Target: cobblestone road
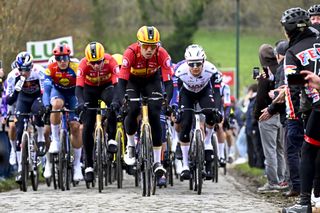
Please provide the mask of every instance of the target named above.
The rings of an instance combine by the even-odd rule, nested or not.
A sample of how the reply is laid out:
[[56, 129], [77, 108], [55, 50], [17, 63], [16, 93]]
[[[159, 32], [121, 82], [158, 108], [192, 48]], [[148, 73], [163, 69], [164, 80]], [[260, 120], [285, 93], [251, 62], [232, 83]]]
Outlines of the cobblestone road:
[[210, 181], [206, 181], [203, 186], [203, 192], [200, 196], [193, 191], [188, 190], [188, 181], [181, 182], [175, 179], [175, 185], [172, 187], [157, 189], [156, 195], [149, 197], [142, 197], [140, 188], [134, 187], [134, 179], [130, 176], [125, 175], [124, 189], [117, 189], [116, 184], [109, 185], [104, 189], [103, 193], [98, 193], [97, 187], [86, 190], [84, 182], [69, 191], [63, 191], [55, 190], [44, 185], [39, 186], [39, 190], [35, 192], [29, 187], [28, 192], [24, 193], [17, 190], [9, 191], [11, 192], [0, 193], [0, 212], [92, 212], [187, 212], [229, 212], [268, 213], [277, 212], [278, 208], [272, 204], [265, 201], [260, 197], [248, 191], [244, 186], [239, 184], [232, 176], [226, 176], [220, 175], [218, 184]]

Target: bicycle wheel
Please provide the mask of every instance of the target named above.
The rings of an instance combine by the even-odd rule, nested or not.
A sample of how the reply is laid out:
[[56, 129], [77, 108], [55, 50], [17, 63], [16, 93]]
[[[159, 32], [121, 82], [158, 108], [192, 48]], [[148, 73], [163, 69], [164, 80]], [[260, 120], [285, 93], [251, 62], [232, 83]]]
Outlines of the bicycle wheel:
[[147, 169], [146, 170], [147, 188], [147, 196], [150, 196], [152, 189], [152, 194], [154, 195], [156, 190], [156, 186], [155, 181], [156, 181], [154, 175], [152, 165], [153, 167], [153, 152], [151, 136], [151, 130], [146, 125], [145, 130], [145, 143], [144, 145], [147, 152], [145, 152], [145, 165]]
[[66, 190], [70, 190], [70, 186], [73, 179], [73, 171], [72, 173], [73, 168], [73, 164], [71, 160], [71, 154], [69, 135], [67, 135], [65, 147], [66, 147], [66, 164], [67, 168], [66, 177]]
[[50, 154], [50, 156], [52, 164], [52, 178], [54, 189], [58, 189], [56, 188], [60, 187], [59, 180], [59, 158], [58, 154]]
[[21, 186], [22, 191], [26, 192], [27, 190], [28, 180], [29, 170], [28, 153], [28, 145], [30, 138], [29, 139], [29, 134], [26, 132], [24, 132], [22, 136], [21, 153], [22, 151], [21, 156], [22, 168], [21, 175], [22, 179]]
[[213, 147], [213, 153], [214, 157], [212, 165], [213, 177], [212, 182], [214, 182], [214, 180], [217, 184], [218, 180], [218, 167], [219, 169], [218, 154], [217, 139], [215, 133], [213, 136], [212, 134], [212, 138], [211, 142]]
[[63, 191], [66, 189], [66, 184], [67, 168], [68, 164], [67, 166], [66, 151], [66, 138], [67, 136], [65, 131], [61, 130], [60, 135], [60, 141], [61, 145], [59, 153], [59, 174], [58, 179], [60, 189]]
[[[32, 151], [30, 148], [30, 159], [29, 161], [31, 165], [32, 170], [31, 168], [30, 174], [31, 182], [33, 191], [37, 191], [39, 182], [39, 167], [40, 161], [38, 159], [37, 152], [33, 149]], [[36, 141], [34, 137], [32, 140], [33, 147], [37, 146], [36, 145]]]
[[203, 171], [204, 155], [204, 145], [202, 140], [201, 139], [201, 133], [198, 131], [196, 134], [196, 174], [197, 178], [195, 178], [197, 188], [197, 192], [199, 196], [200, 195], [202, 191], [203, 178], [202, 175]]
[[118, 131], [116, 136], [116, 140], [118, 145], [118, 148], [116, 156], [116, 170], [117, 184], [118, 188], [122, 188], [123, 175], [122, 162], [122, 150], [124, 142], [123, 143], [124, 135], [123, 136], [122, 131]]
[[173, 174], [174, 176], [173, 167], [174, 160], [173, 153], [171, 151], [171, 144], [172, 146], [171, 136], [168, 130], [167, 133], [167, 137], [166, 135], [167, 141], [167, 145], [166, 156], [165, 154], [167, 163], [167, 169], [168, 173], [167, 175], [169, 179], [169, 183], [172, 187], [173, 185]]
[[97, 146], [97, 165], [98, 183], [98, 189], [101, 194], [102, 191], [104, 186], [103, 177], [104, 177], [103, 174], [104, 169], [103, 166], [103, 147], [102, 147], [104, 142], [103, 139], [103, 131], [102, 133], [101, 129], [98, 129], [95, 134], [95, 142]]

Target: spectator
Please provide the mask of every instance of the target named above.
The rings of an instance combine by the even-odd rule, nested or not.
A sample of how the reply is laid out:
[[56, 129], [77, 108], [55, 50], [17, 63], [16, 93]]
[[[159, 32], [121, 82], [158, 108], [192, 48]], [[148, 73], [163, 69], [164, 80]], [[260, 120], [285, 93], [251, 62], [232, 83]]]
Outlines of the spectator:
[[259, 49], [259, 59], [264, 71], [260, 76], [258, 80], [258, 86], [255, 113], [255, 119], [259, 120], [258, 123], [263, 150], [265, 158], [265, 168], [268, 182], [257, 190], [261, 192], [273, 191], [285, 188], [289, 186], [284, 182], [285, 178], [285, 166], [283, 142], [282, 138], [283, 130], [282, 126], [280, 122], [280, 117], [278, 113], [272, 115], [268, 110], [268, 106], [272, 103], [272, 99], [269, 96], [269, 92], [274, 89], [274, 77], [278, 64], [271, 45], [267, 44], [262, 44]]

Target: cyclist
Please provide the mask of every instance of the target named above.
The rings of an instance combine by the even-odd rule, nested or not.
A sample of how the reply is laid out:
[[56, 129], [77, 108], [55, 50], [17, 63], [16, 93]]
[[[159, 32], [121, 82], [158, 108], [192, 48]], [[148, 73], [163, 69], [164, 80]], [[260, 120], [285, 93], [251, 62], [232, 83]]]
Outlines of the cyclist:
[[[6, 108], [5, 113], [3, 110], [3, 117], [7, 117], [5, 118], [8, 119], [9, 128], [8, 129], [8, 137], [11, 145], [11, 149], [9, 159], [9, 164], [13, 166], [17, 164], [16, 155], [16, 128], [14, 120], [15, 116], [9, 114], [13, 114], [15, 111], [15, 103], [11, 105], [8, 105], [6, 99], [6, 98], [4, 98], [3, 101], [4, 102], [2, 106]], [[14, 60], [11, 65], [11, 70], [8, 76], [14, 76], [19, 74], [19, 72], [16, 66], [16, 61]], [[5, 97], [8, 95], [9, 94], [6, 94], [8, 90], [7, 89], [7, 84], [8, 78], [7, 78], [4, 83], [4, 89]]]
[[[121, 69], [119, 75], [119, 82], [117, 86], [117, 90], [118, 96], [114, 98], [113, 105], [117, 109], [124, 96], [126, 89], [129, 98], [139, 98], [141, 95], [149, 97], [157, 97], [162, 95], [160, 75], [159, 69], [161, 67], [162, 77], [167, 95], [168, 104], [171, 99], [173, 86], [171, 76], [172, 76], [171, 59], [166, 50], [160, 46], [160, 32], [153, 26], [142, 26], [137, 33], [138, 42], [131, 44], [126, 50], [123, 55], [123, 60]], [[161, 163], [161, 130], [160, 119], [161, 101], [151, 101], [149, 104], [149, 120], [151, 127], [153, 142], [154, 164], [154, 169], [157, 179], [161, 177], [166, 172]], [[125, 120], [125, 128], [127, 136], [127, 145], [124, 159], [127, 165], [133, 165], [135, 162], [135, 146], [134, 135], [138, 128], [137, 118], [140, 112], [140, 104], [135, 102], [130, 102], [128, 114]]]
[[309, 16], [310, 14], [310, 19], [311, 25], [319, 31], [320, 31], [320, 4], [318, 4], [311, 6], [308, 10]]
[[[94, 110], [84, 110], [88, 107], [93, 108], [98, 108], [98, 100], [102, 99], [109, 107], [112, 101], [114, 86], [117, 82], [117, 78], [116, 74], [119, 69], [117, 62], [110, 54], [106, 54], [103, 45], [98, 42], [90, 42], [85, 49], [85, 56], [80, 62], [77, 73], [76, 88], [76, 94], [79, 103], [76, 110], [85, 112], [83, 117], [82, 115], [83, 130], [82, 137], [86, 162], [85, 163], [85, 180], [88, 182], [92, 182], [94, 178], [93, 169], [93, 148], [94, 146], [93, 133], [95, 125], [96, 111]], [[110, 152], [117, 152], [117, 142], [114, 140], [116, 131], [116, 117], [114, 112], [111, 112], [108, 117], [108, 128], [107, 130], [109, 138], [107, 150]]]
[[[77, 99], [75, 95], [76, 76], [76, 72], [78, 68], [78, 63], [72, 62], [70, 60], [71, 48], [66, 44], [60, 44], [53, 49], [53, 53], [55, 61], [52, 60], [45, 72], [44, 86], [43, 103], [49, 113], [52, 106], [52, 110], [60, 110], [65, 107], [71, 110], [75, 109], [77, 103]], [[83, 179], [80, 162], [82, 146], [82, 139], [80, 133], [80, 123], [78, 122], [74, 112], [70, 112], [69, 116], [71, 137], [71, 143], [73, 147], [74, 156], [73, 167], [74, 169], [73, 178], [76, 182]], [[61, 117], [59, 113], [50, 113], [51, 136], [52, 140], [46, 158], [49, 159], [49, 153], [58, 153], [60, 149], [60, 129]], [[43, 176], [47, 178], [51, 177], [51, 162], [47, 159]]]
[[[223, 120], [222, 122], [218, 124], [216, 132], [217, 132], [219, 155], [219, 163], [221, 167], [225, 166], [227, 161], [227, 157], [228, 157], [228, 162], [230, 161], [229, 157], [231, 158], [231, 156], [229, 156], [231, 147], [232, 143], [230, 140], [227, 140], [227, 131], [229, 131], [230, 127], [230, 122], [229, 118], [231, 109], [231, 101], [230, 97], [231, 97], [229, 85], [226, 84], [222, 82], [222, 79], [220, 80], [221, 84], [220, 90], [221, 100], [221, 108], [220, 108], [223, 115]], [[225, 154], [225, 144], [227, 144], [228, 145], [227, 150], [227, 155], [226, 157]]]
[[[43, 108], [41, 97], [41, 92], [43, 89], [42, 82], [44, 69], [41, 65], [33, 64], [33, 59], [30, 53], [26, 52], [20, 52], [16, 58], [16, 64], [17, 66], [16, 71], [12, 72], [10, 76], [8, 76], [7, 81], [8, 85], [7, 90], [7, 101], [9, 105], [13, 105], [16, 101], [16, 114], [32, 112], [36, 114], [35, 117], [35, 123], [38, 135], [37, 138], [38, 143], [38, 147], [44, 147], [44, 132], [43, 127], [44, 125], [41, 119], [41, 115], [38, 114]], [[17, 133], [17, 141], [16, 152], [18, 167], [18, 174], [16, 180], [19, 184], [21, 181], [21, 172], [22, 168], [21, 163], [21, 140], [23, 132], [24, 123], [23, 119], [27, 117], [22, 115], [17, 115], [17, 121], [16, 125]]]
[[316, 34], [310, 30], [310, 20], [309, 13], [303, 9], [299, 8], [290, 8], [283, 13], [281, 19], [281, 23], [286, 35], [289, 39], [289, 47], [285, 56], [284, 70], [288, 81], [288, 95], [286, 99], [287, 103], [288, 113], [288, 119], [296, 120], [303, 116], [305, 123], [304, 140], [301, 148], [300, 175], [301, 184], [300, 189], [300, 199], [299, 203], [293, 206], [283, 209], [282, 212], [311, 212], [311, 195], [316, 166], [317, 159], [319, 159], [319, 149], [320, 145], [319, 128], [320, 128], [319, 121], [320, 115], [319, 111], [320, 105], [320, 98], [319, 91], [315, 89], [312, 85], [297, 85], [290, 83], [290, 75], [295, 74], [299, 74], [304, 70], [308, 70], [318, 75], [319, 75], [319, 65], [320, 67], [318, 51], [320, 45], [320, 41]]
[[[212, 90], [216, 79], [216, 73], [219, 72], [214, 65], [206, 60], [205, 52], [201, 46], [196, 44], [192, 44], [187, 47], [185, 51], [185, 62], [179, 66], [175, 73], [175, 74], [178, 79], [178, 84], [180, 92], [179, 95], [179, 102], [180, 108], [193, 108], [195, 103], [198, 102], [201, 108], [216, 108]], [[181, 174], [181, 179], [189, 179], [190, 177], [188, 154], [190, 146], [190, 133], [192, 126], [192, 112], [188, 111], [184, 111], [180, 117], [181, 129], [179, 137], [183, 159], [183, 166]], [[204, 140], [205, 146], [205, 154], [207, 178], [208, 179], [213, 176], [210, 166], [213, 159], [213, 148], [211, 142], [211, 138], [214, 131], [214, 124], [218, 123], [219, 121], [217, 114], [204, 112], [206, 118], [205, 119], [207, 126], [207, 133]]]

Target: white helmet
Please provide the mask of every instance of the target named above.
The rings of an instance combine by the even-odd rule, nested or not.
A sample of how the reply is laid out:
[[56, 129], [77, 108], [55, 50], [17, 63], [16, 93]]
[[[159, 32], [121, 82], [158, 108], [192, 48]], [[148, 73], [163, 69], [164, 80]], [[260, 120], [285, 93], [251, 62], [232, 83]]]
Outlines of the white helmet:
[[55, 56], [54, 55], [50, 57], [48, 61], [48, 64], [54, 63], [56, 60], [55, 61]]
[[186, 48], [185, 55], [184, 55], [186, 60], [189, 61], [202, 61], [206, 60], [206, 55], [203, 49], [200, 45], [195, 44], [191, 44], [193, 45], [190, 45]]

